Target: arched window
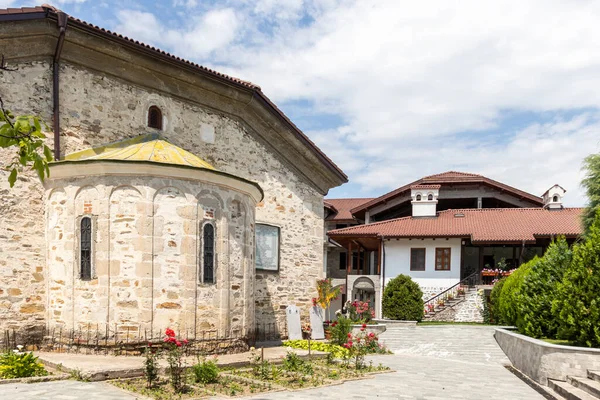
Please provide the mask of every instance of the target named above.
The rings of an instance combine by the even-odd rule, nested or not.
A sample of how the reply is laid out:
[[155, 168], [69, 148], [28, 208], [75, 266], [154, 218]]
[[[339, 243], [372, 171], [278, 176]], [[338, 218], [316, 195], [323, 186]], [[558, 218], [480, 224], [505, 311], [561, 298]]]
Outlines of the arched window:
[[162, 113], [160, 109], [156, 106], [151, 106], [148, 111], [148, 127], [154, 128], [157, 129], [162, 130]]
[[203, 228], [203, 232], [202, 233], [203, 237], [202, 256], [202, 283], [215, 283], [214, 269], [215, 259], [215, 230], [214, 226], [210, 223], [206, 223]]
[[81, 280], [92, 280], [92, 221], [90, 217], [83, 217], [80, 222], [80, 276]]
[[416, 197], [416, 201], [421, 201], [422, 199], [422, 198], [421, 194], [417, 194]]
[[556, 194], [554, 197], [553, 195], [553, 199], [552, 201], [556, 203], [559, 202], [559, 198]]
[[428, 200], [431, 201], [433, 200], [433, 194], [429, 194], [428, 196]]

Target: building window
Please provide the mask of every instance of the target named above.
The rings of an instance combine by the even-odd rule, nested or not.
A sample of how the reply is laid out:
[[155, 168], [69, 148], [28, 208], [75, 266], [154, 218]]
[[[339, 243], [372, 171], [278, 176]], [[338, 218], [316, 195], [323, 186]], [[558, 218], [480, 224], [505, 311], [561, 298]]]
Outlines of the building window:
[[156, 106], [151, 106], [148, 111], [148, 127], [157, 129], [162, 130], [162, 113], [160, 109]]
[[256, 246], [256, 269], [275, 272], [279, 270], [280, 258], [280, 227], [264, 224], [256, 224], [255, 238]]
[[425, 262], [426, 248], [411, 248], [410, 269], [412, 271], [425, 271]]
[[82, 217], [80, 223], [80, 278], [87, 281], [92, 279], [92, 221], [90, 217]]
[[436, 265], [435, 269], [438, 270], [450, 270], [451, 252], [451, 248], [436, 248], [436, 260], [435, 265]]
[[552, 201], [556, 203], [559, 202], [559, 199], [557, 195], [556, 195], [552, 197], [554, 198], [553, 199]]
[[422, 197], [420, 194], [417, 194], [416, 197], [416, 201], [421, 201]]
[[339, 269], [341, 270], [345, 270], [347, 267], [347, 253], [345, 252], [341, 252], [339, 255]]
[[431, 201], [433, 200], [433, 194], [429, 194], [428, 196], [428, 200]]
[[206, 223], [203, 228], [202, 257], [202, 268], [203, 266], [202, 275], [202, 283], [215, 283], [215, 275], [214, 271], [215, 261], [215, 227], [210, 223]]

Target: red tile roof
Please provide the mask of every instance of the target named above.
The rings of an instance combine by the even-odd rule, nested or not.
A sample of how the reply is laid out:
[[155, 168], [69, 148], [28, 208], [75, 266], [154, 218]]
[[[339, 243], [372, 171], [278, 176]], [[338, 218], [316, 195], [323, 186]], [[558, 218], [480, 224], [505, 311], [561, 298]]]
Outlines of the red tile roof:
[[429, 184], [431, 185], [413, 185], [409, 188], [412, 189], [419, 190], [419, 189], [423, 190], [432, 189], [440, 189], [441, 185], [437, 184], [438, 185]]
[[[341, 178], [342, 181], [347, 182], [348, 178], [346, 174], [324, 153], [264, 94], [259, 86], [251, 82], [227, 75], [184, 59], [144, 43], [89, 23], [74, 17], [68, 16], [69, 23], [81, 26], [114, 39], [121, 40], [140, 48], [151, 51], [178, 63], [188, 66], [222, 80], [253, 90], [260, 101], [287, 125], [290, 127], [295, 136], [306, 146], [314, 152], [317, 157], [332, 171]], [[54, 15], [62, 11], [53, 6], [44, 3], [42, 6], [19, 8], [0, 9], [0, 16], [7, 16], [7, 20], [17, 20], [21, 19], [28, 14], [45, 14], [46, 18], [50, 14]]]
[[479, 183], [486, 184], [511, 193], [516, 196], [524, 198], [536, 204], [543, 205], [543, 201], [541, 197], [528, 193], [488, 178], [481, 175], [469, 173], [453, 171], [449, 171], [443, 173], [427, 176], [403, 186], [372, 200], [372, 201], [359, 205], [351, 210], [352, 214], [365, 211], [370, 208], [388, 201], [403, 194], [413, 186], [418, 185], [441, 184], [464, 183]]
[[347, 198], [345, 199], [326, 199], [324, 202], [325, 206], [332, 208], [336, 213], [326, 218], [327, 221], [355, 220], [350, 212], [351, 209], [360, 205], [364, 203], [372, 200], [374, 198]]
[[438, 213], [438, 217], [407, 217], [330, 231], [328, 233], [334, 240], [347, 237], [377, 237], [412, 238], [443, 237], [469, 237], [474, 242], [535, 242], [536, 237], [548, 237], [554, 235], [564, 235], [570, 237], [575, 237], [582, 234], [581, 215], [584, 208], [567, 208], [559, 210], [549, 210], [541, 208], [506, 208], [504, 209], [470, 209], [446, 210]]

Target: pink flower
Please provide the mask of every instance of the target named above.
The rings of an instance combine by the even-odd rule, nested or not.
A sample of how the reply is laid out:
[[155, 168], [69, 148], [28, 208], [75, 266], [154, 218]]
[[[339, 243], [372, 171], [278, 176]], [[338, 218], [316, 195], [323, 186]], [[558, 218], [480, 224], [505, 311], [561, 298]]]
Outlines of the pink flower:
[[372, 332], [370, 332], [368, 336], [371, 338], [375, 337], [375, 334]]
[[350, 338], [352, 338], [352, 334], [350, 333], [348, 333], [347, 337]]
[[182, 343], [178, 341], [175, 341], [175, 343], [177, 347], [181, 347], [182, 345]]
[[186, 338], [185, 340], [184, 338], [183, 343], [187, 345], [189, 342]]

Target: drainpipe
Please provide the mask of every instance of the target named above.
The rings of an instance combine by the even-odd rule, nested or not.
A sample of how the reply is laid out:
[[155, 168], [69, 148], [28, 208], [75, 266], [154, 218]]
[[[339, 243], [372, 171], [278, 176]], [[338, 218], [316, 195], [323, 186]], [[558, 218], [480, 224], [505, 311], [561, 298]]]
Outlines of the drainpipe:
[[379, 318], [383, 318], [382, 305], [382, 300], [385, 287], [385, 258], [386, 260], [385, 251], [385, 237], [381, 236], [382, 255], [381, 266], [381, 279], [380, 288], [379, 311], [380, 313]]
[[68, 18], [67, 14], [61, 11], [57, 11], [57, 22], [59, 29], [59, 35], [53, 59], [53, 113], [54, 147], [54, 156], [55, 160], [60, 160], [60, 121], [59, 98], [59, 63], [64, 41], [65, 34], [67, 26]]

